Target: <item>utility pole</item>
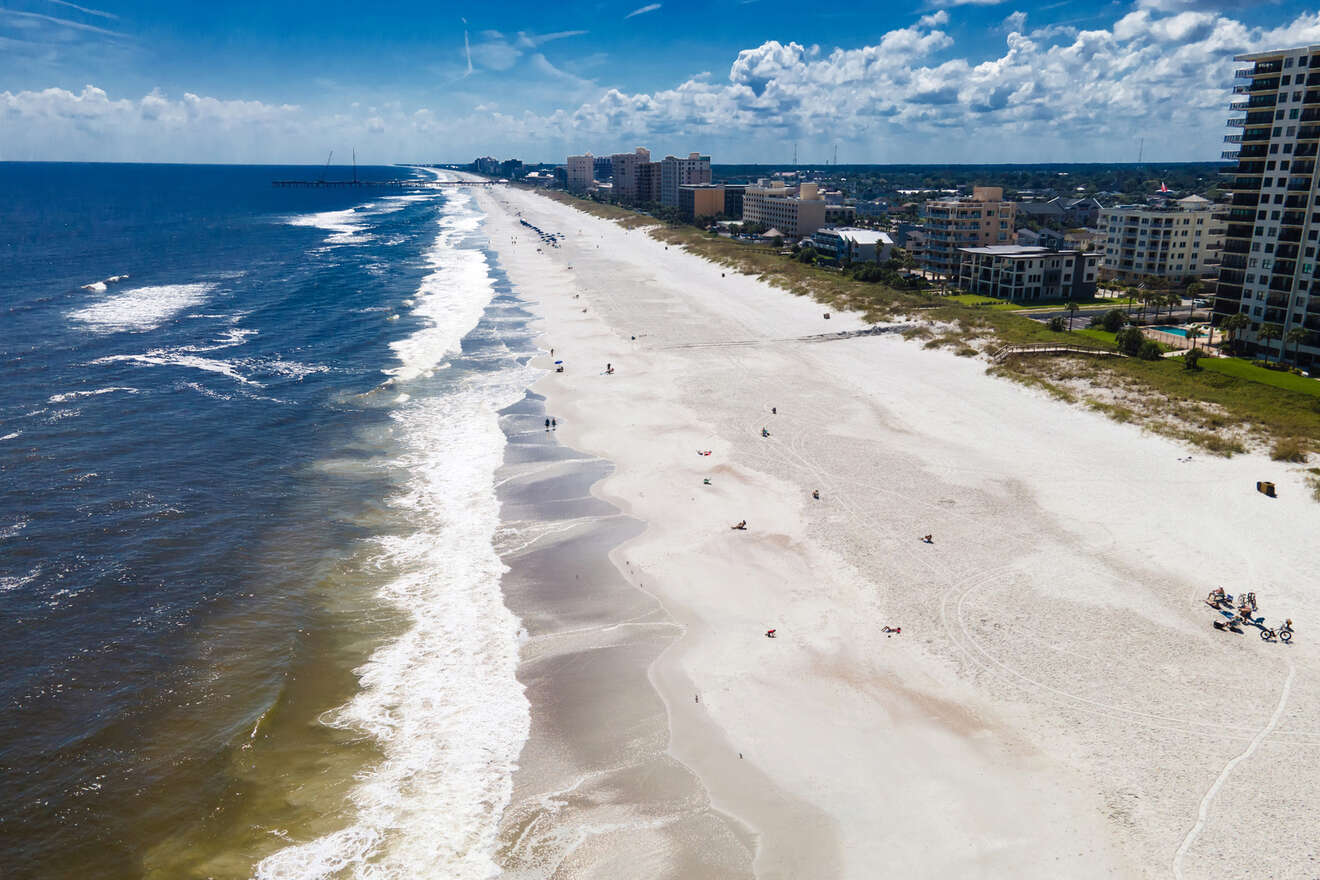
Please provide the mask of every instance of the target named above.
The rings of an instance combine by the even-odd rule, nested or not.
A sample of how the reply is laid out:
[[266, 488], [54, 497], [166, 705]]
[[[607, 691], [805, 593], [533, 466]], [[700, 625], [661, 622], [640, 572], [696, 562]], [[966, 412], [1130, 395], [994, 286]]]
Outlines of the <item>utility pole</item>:
[[798, 157], [797, 148], [797, 144], [796, 141], [794, 145], [793, 164], [795, 168], [797, 164], [797, 155]]

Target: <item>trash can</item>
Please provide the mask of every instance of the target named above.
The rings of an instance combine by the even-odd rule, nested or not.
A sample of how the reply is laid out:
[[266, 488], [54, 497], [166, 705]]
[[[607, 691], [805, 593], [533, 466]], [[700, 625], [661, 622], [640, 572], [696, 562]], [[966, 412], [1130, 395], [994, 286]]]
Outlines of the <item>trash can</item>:
[[1277, 497], [1274, 483], [1269, 481], [1258, 481], [1256, 484], [1257, 491], [1262, 493], [1269, 497], [1273, 498]]

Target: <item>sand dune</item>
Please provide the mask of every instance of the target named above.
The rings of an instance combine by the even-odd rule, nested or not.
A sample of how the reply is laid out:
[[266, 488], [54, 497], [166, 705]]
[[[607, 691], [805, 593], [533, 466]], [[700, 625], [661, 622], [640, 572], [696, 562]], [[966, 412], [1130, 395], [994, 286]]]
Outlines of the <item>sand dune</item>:
[[[625, 871], [633, 815], [611, 828], [545, 820], [542, 865], [561, 864], [567, 876], [732, 876], [749, 869], [759, 877], [1315, 877], [1320, 823], [1320, 673], [1314, 543], [1320, 512], [1295, 469], [1252, 455], [1219, 460], [985, 374], [985, 362], [924, 349], [891, 334], [806, 343], [793, 338], [862, 327], [859, 320], [796, 297], [529, 192], [501, 188], [479, 196], [498, 263], [544, 318], [543, 346], [567, 363], [537, 386], [559, 418], [559, 441], [616, 465], [592, 491], [645, 525], [609, 555], [655, 623], [668, 625], [649, 648], [601, 662], [642, 663], [665, 708], [666, 738], [637, 748], [661, 750], [673, 765], [632, 781], [639, 792], [690, 772], [701, 782], [680, 834], [656, 839], [638, 873]], [[1214, 585], [1255, 590], [1270, 624], [1291, 616], [1300, 634], [1290, 647], [1214, 630], [1203, 596]], [[525, 753], [511, 817], [537, 797], [548, 756]], [[622, 694], [584, 694], [581, 711], [603, 719]], [[543, 249], [515, 214], [566, 237], [563, 247]], [[717, 866], [693, 866], [705, 835], [727, 855]], [[1278, 500], [1253, 492], [1259, 478], [1279, 484]], [[510, 822], [504, 838], [534, 833]]]

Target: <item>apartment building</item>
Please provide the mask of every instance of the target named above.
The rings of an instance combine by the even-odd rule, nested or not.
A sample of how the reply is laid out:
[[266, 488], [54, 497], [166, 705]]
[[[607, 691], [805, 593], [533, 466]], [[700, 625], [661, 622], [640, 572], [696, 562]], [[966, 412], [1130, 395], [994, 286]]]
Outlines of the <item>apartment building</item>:
[[[1241, 130], [1224, 138], [1235, 147], [1222, 155], [1237, 162], [1224, 172], [1223, 188], [1231, 193], [1222, 258], [1217, 280], [1214, 318], [1217, 324], [1233, 314], [1245, 314], [1251, 323], [1240, 336], [1259, 351], [1279, 352], [1279, 341], [1267, 339], [1277, 329], [1284, 339], [1294, 327], [1308, 331], [1301, 343], [1288, 343], [1289, 355], [1296, 344], [1298, 365], [1310, 369], [1320, 367], [1320, 277], [1316, 252], [1320, 230], [1320, 207], [1317, 203], [1316, 157], [1320, 138], [1320, 45], [1241, 55], [1235, 59], [1249, 65], [1236, 70], [1236, 96], [1230, 106], [1245, 115], [1230, 117], [1227, 125]], [[1264, 325], [1276, 325], [1261, 335]]]
[[590, 152], [583, 155], [567, 157], [566, 166], [566, 186], [570, 191], [581, 192], [589, 190], [594, 182], [594, 157]]
[[958, 274], [961, 261], [959, 250], [965, 248], [1009, 245], [1014, 242], [1015, 203], [1004, 201], [1002, 187], [974, 187], [971, 197], [926, 202], [926, 245], [922, 253], [922, 268], [952, 278]]
[[660, 202], [661, 195], [661, 162], [640, 162], [637, 166], [636, 181], [637, 192], [636, 197], [637, 202], [647, 204]]
[[1094, 298], [1100, 255], [1073, 250], [1057, 250], [1041, 247], [1007, 245], [964, 248], [958, 248], [960, 263], [957, 275], [957, 286], [968, 293], [1016, 301], [1047, 300], [1081, 300]]
[[725, 212], [725, 193], [723, 185], [711, 184], [687, 184], [679, 186], [679, 210], [682, 217], [689, 221], [716, 216]]
[[611, 158], [615, 197], [622, 201], [638, 201], [638, 166], [651, 162], [649, 150], [643, 147], [636, 147], [633, 152], [613, 154]]
[[1120, 281], [1137, 281], [1146, 276], [1179, 280], [1213, 274], [1217, 270], [1225, 225], [1213, 203], [1199, 196], [1189, 197], [1160, 205], [1128, 205], [1102, 209], [1099, 215], [1099, 229], [1105, 234], [1102, 267], [1112, 277]]
[[892, 255], [893, 241], [889, 234], [881, 231], [843, 227], [826, 227], [815, 232], [811, 237], [811, 244], [824, 259], [837, 265], [842, 265], [865, 262], [880, 263], [888, 261]]
[[662, 204], [677, 207], [679, 203], [678, 188], [683, 185], [708, 184], [712, 182], [709, 156], [703, 156], [694, 152], [685, 159], [667, 155], [661, 162], [661, 189], [660, 200]]
[[792, 187], [787, 186], [781, 180], [769, 181], [763, 179], [754, 185], [748, 185], [743, 194], [742, 220], [761, 223], [779, 230], [787, 236], [796, 238], [812, 234], [825, 225], [826, 204], [815, 183], [805, 183]]

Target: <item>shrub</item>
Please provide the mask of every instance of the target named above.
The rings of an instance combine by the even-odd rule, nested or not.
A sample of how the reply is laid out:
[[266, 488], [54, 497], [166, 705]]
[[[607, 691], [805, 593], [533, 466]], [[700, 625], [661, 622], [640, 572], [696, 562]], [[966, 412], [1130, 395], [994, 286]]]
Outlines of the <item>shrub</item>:
[[1162, 349], [1158, 344], [1152, 340], [1145, 340], [1138, 349], [1137, 353], [1137, 357], [1141, 359], [1153, 361], [1158, 360], [1162, 357]]
[[1188, 370], [1199, 370], [1199, 361], [1203, 356], [1202, 352], [1198, 349], [1192, 349], [1185, 354], [1184, 359], [1184, 368]]
[[1143, 343], [1147, 341], [1142, 333], [1134, 326], [1118, 331], [1116, 335], [1116, 342], [1119, 351], [1131, 356], [1137, 355], [1142, 347]]
[[1100, 319], [1103, 329], [1108, 332], [1117, 333], [1127, 324], [1127, 317], [1121, 309], [1111, 309], [1104, 314]]
[[1063, 318], [1059, 316], [1056, 316], [1050, 319], [1048, 326], [1051, 331], [1058, 332], [1063, 332], [1065, 329], [1065, 323]]
[[1271, 460], [1298, 463], [1305, 463], [1308, 459], [1308, 454], [1306, 446], [1302, 438], [1282, 438], [1276, 441], [1271, 450]]

